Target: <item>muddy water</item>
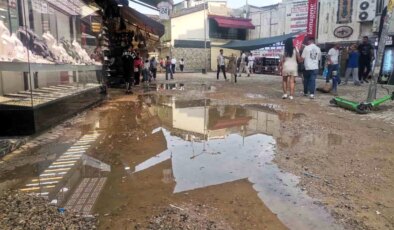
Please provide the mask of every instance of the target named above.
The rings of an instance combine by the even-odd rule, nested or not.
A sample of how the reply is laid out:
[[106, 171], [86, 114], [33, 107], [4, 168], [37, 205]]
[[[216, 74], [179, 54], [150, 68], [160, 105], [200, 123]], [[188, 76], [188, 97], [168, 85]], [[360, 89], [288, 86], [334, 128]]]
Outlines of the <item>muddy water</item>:
[[[151, 216], [160, 214], [162, 208], [200, 206], [208, 208], [209, 217], [218, 222], [223, 221], [235, 229], [342, 229], [334, 223], [330, 215], [302, 190], [298, 187], [299, 177], [283, 172], [272, 162], [277, 146], [281, 140], [280, 126], [283, 122], [299, 120], [304, 115], [286, 113], [271, 105], [249, 105], [245, 106], [225, 105], [221, 102], [204, 99], [190, 100], [168, 96], [147, 95], [149, 96], [115, 98], [94, 112], [86, 121], [94, 124], [84, 133], [95, 132], [100, 133], [92, 146], [83, 153], [97, 162], [111, 166], [110, 172], [99, 170], [95, 167], [84, 164], [79, 168], [79, 179], [74, 180], [76, 185], [69, 189], [72, 194], [84, 176], [105, 177], [106, 183], [95, 203], [93, 211], [100, 214], [100, 229], [144, 229]], [[21, 187], [49, 167], [63, 152], [56, 149], [56, 155], [40, 163], [40, 167], [30, 174], [27, 166], [15, 169], [12, 173], [3, 178], [4, 182], [14, 181], [16, 172], [24, 172], [14, 187]], [[168, 86], [163, 85], [156, 90], [183, 90], [184, 85]], [[337, 138], [330, 138], [336, 141], [341, 141]]]
[[[341, 229], [334, 224], [332, 218], [297, 186], [299, 180], [296, 176], [283, 172], [272, 162], [276, 147], [276, 138], [280, 136], [279, 129], [282, 122], [302, 117], [302, 114], [291, 114], [274, 110], [272, 106], [260, 105], [239, 106], [225, 105], [209, 100], [190, 100], [186, 101], [168, 96], [145, 96], [135, 103], [118, 104], [116, 115], [107, 115], [103, 120], [107, 125], [102, 129], [108, 134], [97, 152], [112, 152], [113, 154], [98, 154], [97, 158], [116, 157], [113, 163], [114, 171], [95, 209], [103, 216], [101, 227], [105, 228], [118, 223], [139, 224], [148, 216], [156, 213], [156, 207], [176, 204], [208, 202], [212, 206], [221, 210], [216, 214], [230, 223], [236, 229], [260, 229], [268, 224], [271, 229], [289, 228], [294, 229]], [[245, 204], [254, 204], [250, 208], [224, 204], [238, 199]], [[238, 220], [233, 217], [237, 210], [244, 213], [249, 220]], [[240, 187], [248, 187], [246, 191], [236, 191]], [[223, 188], [230, 189], [223, 192]], [[210, 198], [204, 198], [209, 194]]]

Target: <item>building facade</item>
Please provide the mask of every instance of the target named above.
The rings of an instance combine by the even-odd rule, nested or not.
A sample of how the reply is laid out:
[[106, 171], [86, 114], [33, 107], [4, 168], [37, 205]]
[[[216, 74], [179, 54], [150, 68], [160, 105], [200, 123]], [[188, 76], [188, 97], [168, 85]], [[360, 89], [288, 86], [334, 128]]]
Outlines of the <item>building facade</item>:
[[367, 1], [363, 0], [348, 1], [344, 0], [325, 0], [323, 1], [319, 1], [317, 35], [318, 33], [317, 39], [319, 44], [325, 44], [340, 43], [342, 44], [358, 42], [363, 36], [368, 36], [374, 41], [377, 37], [380, 23], [380, 19], [385, 5], [387, 5], [387, 1], [383, 0], [371, 0]]
[[[171, 18], [171, 40], [170, 44], [171, 48], [169, 54], [179, 60], [182, 58], [185, 60], [185, 69], [194, 71], [203, 69], [212, 70], [216, 70], [216, 57], [219, 53], [219, 46], [235, 39], [240, 40], [246, 40], [250, 29], [255, 29], [249, 18], [243, 18], [238, 15], [234, 15], [232, 10], [227, 7], [227, 1], [210, 0], [204, 1], [182, 1], [174, 6]], [[231, 50], [225, 50], [223, 54], [228, 55], [234, 54], [239, 56], [239, 51]]]
[[255, 31], [250, 29], [248, 39], [252, 40], [253, 39], [276, 36], [290, 33], [300, 31], [306, 30], [308, 11], [308, 1], [304, 0], [285, 0], [280, 3], [263, 7], [248, 6], [248, 14], [252, 22], [256, 27]]

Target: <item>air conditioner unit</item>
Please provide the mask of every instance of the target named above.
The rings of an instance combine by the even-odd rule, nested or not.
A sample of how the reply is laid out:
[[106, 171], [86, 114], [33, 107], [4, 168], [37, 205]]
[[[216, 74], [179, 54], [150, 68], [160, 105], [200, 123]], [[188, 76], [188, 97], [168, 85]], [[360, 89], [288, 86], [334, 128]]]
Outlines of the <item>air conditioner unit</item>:
[[357, 7], [358, 5], [357, 21], [360, 22], [364, 22], [373, 21], [376, 16], [376, 14], [377, 0], [359, 0], [358, 3]]

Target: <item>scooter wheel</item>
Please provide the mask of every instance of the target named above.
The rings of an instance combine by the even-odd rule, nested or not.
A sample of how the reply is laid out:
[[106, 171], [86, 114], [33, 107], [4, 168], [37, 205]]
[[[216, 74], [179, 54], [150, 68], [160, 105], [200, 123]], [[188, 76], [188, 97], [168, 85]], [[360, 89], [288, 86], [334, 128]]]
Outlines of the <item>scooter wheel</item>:
[[359, 104], [356, 108], [356, 112], [360, 114], [365, 114], [369, 113], [371, 109], [369, 105], [365, 104]]
[[332, 99], [328, 102], [332, 105], [337, 105], [337, 100], [336, 102], [335, 98]]

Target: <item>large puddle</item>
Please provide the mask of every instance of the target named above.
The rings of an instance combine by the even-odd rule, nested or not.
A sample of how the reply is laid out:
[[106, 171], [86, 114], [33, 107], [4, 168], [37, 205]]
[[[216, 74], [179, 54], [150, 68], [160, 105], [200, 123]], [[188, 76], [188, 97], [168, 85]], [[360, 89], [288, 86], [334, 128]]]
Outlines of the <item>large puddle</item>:
[[[220, 191], [221, 186], [236, 186], [239, 181], [247, 180], [250, 191], [242, 197], [252, 203], [261, 202], [261, 207], [265, 206], [278, 217], [281, 222], [290, 229], [342, 229], [334, 223], [333, 218], [298, 186], [299, 178], [291, 174], [283, 172], [272, 162], [277, 146], [277, 141], [283, 140], [280, 125], [287, 121], [295, 121], [304, 115], [287, 113], [272, 105], [229, 105], [207, 99], [185, 100], [168, 96], [146, 95], [133, 102], [123, 100], [110, 102], [108, 109], [99, 111], [97, 116], [93, 116], [95, 126], [87, 133], [78, 138], [77, 142], [54, 155], [51, 160], [46, 159], [34, 173], [25, 172], [28, 166], [17, 168], [15, 172], [3, 177], [3, 182], [13, 180], [13, 176], [19, 171], [25, 175], [14, 187], [21, 188], [28, 192], [41, 193], [48, 196], [63, 206], [86, 212], [98, 212], [102, 217], [106, 228], [118, 218], [129, 215], [138, 219], [134, 222], [144, 222], [138, 218], [154, 214], [153, 206], [168, 205], [177, 200], [184, 202], [183, 195], [194, 194], [203, 197], [207, 189]], [[209, 193], [219, 205], [231, 191], [224, 191], [225, 194]], [[56, 179], [57, 183], [47, 183], [52, 181], [45, 175]], [[260, 229], [250, 225], [243, 229]], [[40, 188], [44, 186], [53, 186], [51, 190]], [[182, 89], [183, 85], [176, 85], [173, 89]], [[167, 86], [160, 86], [156, 90], [167, 89]], [[105, 219], [111, 214], [111, 220]]]

